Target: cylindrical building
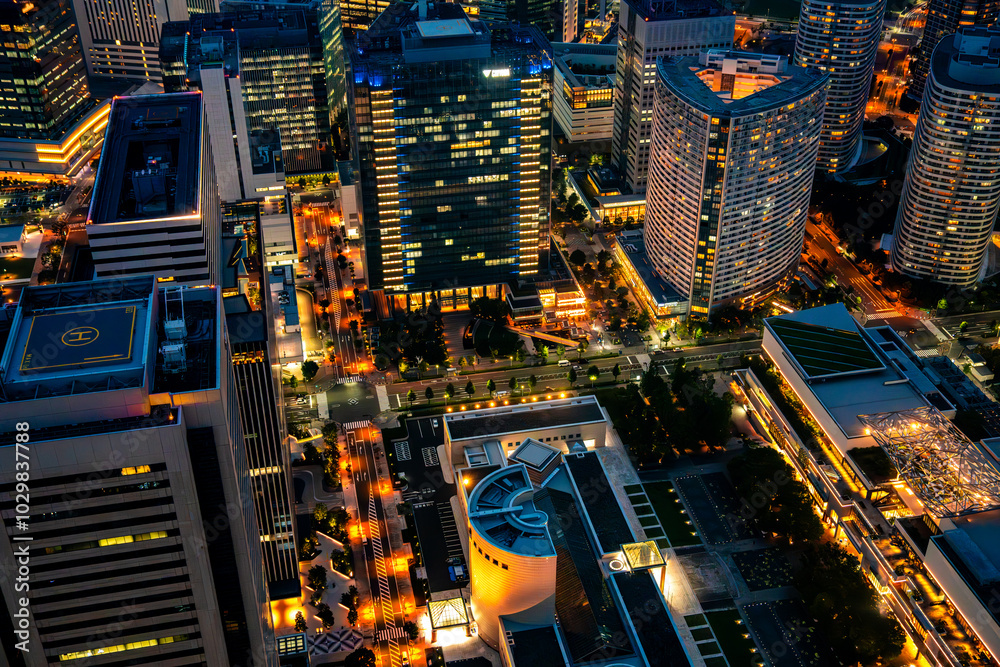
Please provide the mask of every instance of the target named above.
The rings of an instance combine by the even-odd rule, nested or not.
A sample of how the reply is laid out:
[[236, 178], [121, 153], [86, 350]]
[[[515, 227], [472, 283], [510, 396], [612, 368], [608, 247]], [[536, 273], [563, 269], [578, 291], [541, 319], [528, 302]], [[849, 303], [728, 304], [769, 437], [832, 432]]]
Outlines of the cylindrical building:
[[933, 53], [897, 216], [891, 254], [893, 267], [900, 273], [951, 285], [964, 286], [976, 284], [985, 270], [987, 252], [1000, 201], [1000, 61], [996, 55], [1000, 45], [1000, 27], [966, 27], [942, 40]]
[[862, 126], [882, 29], [887, 0], [802, 0], [794, 57], [794, 65], [819, 69], [829, 73], [829, 83], [816, 169], [827, 172], [839, 173], [847, 170], [856, 163], [862, 151]]
[[822, 121], [828, 74], [819, 70], [790, 66], [785, 57], [714, 49], [697, 56], [660, 60], [653, 117], [652, 147], [645, 230], [646, 249], [654, 269], [682, 294], [690, 294], [689, 316], [707, 320], [715, 308], [739, 301], [758, 301], [797, 266], [802, 246]]
[[472, 610], [478, 625], [479, 636], [495, 649], [499, 641], [499, 620], [502, 615], [528, 624], [547, 624], [555, 621], [556, 553], [547, 529], [548, 516], [534, 507], [532, 484], [525, 465], [504, 467], [482, 479], [470, 493], [467, 505], [470, 531], [469, 564]]

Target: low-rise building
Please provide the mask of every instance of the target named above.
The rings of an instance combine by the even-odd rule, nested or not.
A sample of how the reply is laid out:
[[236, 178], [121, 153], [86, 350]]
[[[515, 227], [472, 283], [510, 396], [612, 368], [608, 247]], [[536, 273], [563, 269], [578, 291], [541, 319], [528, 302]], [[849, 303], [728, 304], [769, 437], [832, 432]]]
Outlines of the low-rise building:
[[634, 230], [617, 235], [614, 251], [615, 259], [634, 294], [653, 319], [660, 320], [685, 316], [687, 312], [688, 300], [663, 279], [649, 261], [642, 230]]
[[[924, 365], [889, 326], [861, 328], [842, 305], [838, 304], [765, 319], [764, 352], [777, 371], [760, 378], [752, 369], [736, 372], [738, 392], [755, 428], [786, 454], [811, 493], [823, 516], [863, 559], [863, 571], [925, 660], [931, 665], [991, 664], [1000, 657], [1000, 623], [995, 602], [1000, 569], [1000, 439], [972, 442], [948, 420], [956, 411], [934, 380], [936, 364]], [[876, 457], [886, 458], [892, 473], [885, 476], [869, 463]]]
[[625, 224], [634, 223], [641, 224], [645, 221], [646, 201], [645, 195], [622, 195], [607, 195], [594, 197], [597, 205], [598, 222], [605, 224]]
[[613, 133], [614, 114], [613, 97], [617, 44], [604, 44], [553, 43], [554, 85], [553, 116], [569, 142], [610, 141]]

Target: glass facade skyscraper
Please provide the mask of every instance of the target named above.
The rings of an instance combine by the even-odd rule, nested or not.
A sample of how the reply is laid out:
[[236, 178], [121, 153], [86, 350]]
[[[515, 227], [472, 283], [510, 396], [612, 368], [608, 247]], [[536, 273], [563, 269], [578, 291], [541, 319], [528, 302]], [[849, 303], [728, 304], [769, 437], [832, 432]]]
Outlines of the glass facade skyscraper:
[[[369, 288], [395, 292], [444, 291], [534, 278], [547, 264], [549, 212], [552, 72], [544, 37], [533, 27], [494, 25], [468, 19], [458, 5], [439, 3], [422, 17], [405, 5], [396, 5], [382, 15], [358, 41], [351, 54], [352, 124], [357, 137]], [[479, 294], [466, 291], [454, 295], [456, 307]]]
[[0, 54], [0, 90], [4, 101], [0, 103], [0, 136], [22, 139], [53, 139], [70, 127], [92, 104], [90, 98], [82, 52], [71, 3], [67, 0], [40, 0], [31, 4], [8, 2], [0, 3], [0, 27], [6, 47]]

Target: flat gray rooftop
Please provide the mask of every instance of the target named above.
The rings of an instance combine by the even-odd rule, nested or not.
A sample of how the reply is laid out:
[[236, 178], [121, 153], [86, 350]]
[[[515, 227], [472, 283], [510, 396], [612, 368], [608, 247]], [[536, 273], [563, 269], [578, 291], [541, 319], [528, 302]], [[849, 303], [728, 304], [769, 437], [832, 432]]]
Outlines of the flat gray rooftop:
[[195, 216], [199, 213], [202, 117], [202, 97], [200, 92], [119, 97], [113, 101], [88, 217], [90, 222], [97, 224]]
[[570, 425], [604, 421], [604, 417], [596, 400], [573, 399], [571, 403], [567, 400], [507, 406], [468, 413], [455, 413], [445, 416], [445, 423], [451, 440], [533, 431]]

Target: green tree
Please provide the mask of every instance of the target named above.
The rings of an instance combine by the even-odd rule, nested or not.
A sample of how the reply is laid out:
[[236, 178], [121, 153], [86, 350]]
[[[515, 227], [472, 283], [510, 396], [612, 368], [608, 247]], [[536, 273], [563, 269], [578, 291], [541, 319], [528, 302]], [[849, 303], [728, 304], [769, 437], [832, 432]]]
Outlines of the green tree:
[[510, 308], [504, 299], [492, 299], [486, 296], [475, 298], [470, 304], [470, 311], [473, 317], [484, 319], [498, 323], [506, 323], [511, 313]]
[[472, 380], [469, 380], [465, 387], [465, 391], [470, 398], [475, 394], [476, 390], [475, 386]]
[[327, 570], [321, 565], [317, 564], [310, 568], [308, 572], [307, 579], [310, 587], [316, 590], [322, 590], [327, 588]]
[[422, 374], [427, 372], [429, 365], [427, 361], [423, 359], [421, 359], [418, 364], [418, 377], [422, 377]]
[[586, 261], [586, 256], [584, 252], [580, 249], [576, 249], [570, 254], [569, 259], [570, 262], [580, 268]]
[[587, 371], [587, 375], [591, 382], [593, 387], [600, 374], [600, 369], [595, 365], [591, 365]]
[[313, 515], [314, 519], [317, 524], [322, 525], [326, 521], [328, 514], [328, 509], [326, 505], [322, 503], [317, 503]]
[[377, 667], [376, 654], [370, 649], [362, 646], [347, 656], [344, 662], [344, 667]]
[[406, 621], [403, 625], [403, 629], [406, 633], [410, 641], [416, 641], [419, 636], [419, 629], [416, 623], [412, 621]]
[[796, 579], [796, 586], [802, 593], [811, 616], [817, 620], [816, 625], [842, 664], [871, 664], [891, 660], [901, 653], [905, 644], [905, 637], [896, 620], [880, 615], [878, 608], [878, 596], [859, 567], [858, 559], [834, 543], [815, 544], [802, 554], [803, 567]]
[[352, 319], [349, 323], [349, 327], [351, 332], [354, 337], [358, 337], [360, 325], [357, 319]]
[[508, 384], [511, 391], [515, 390], [515, 389], [518, 385], [518, 381], [516, 377], [511, 377]]
[[294, 390], [297, 389], [298, 383], [298, 377], [294, 375], [291, 375], [288, 381], [288, 385]]
[[537, 377], [533, 374], [529, 376], [528, 382], [529, 386], [532, 391], [534, 390], [537, 384]]
[[448, 383], [445, 388], [444, 392], [444, 396], [446, 400], [446, 404], [451, 398], [453, 398], [456, 390], [452, 383]]
[[459, 360], [459, 364], [460, 368], [464, 370], [468, 365], [468, 361], [466, 357], [462, 356]]
[[561, 360], [565, 354], [566, 349], [565, 346], [560, 344], [559, 346], [558, 344], [556, 350], [558, 359]]
[[586, 352], [589, 346], [589, 342], [587, 339], [583, 339], [578, 342], [577, 349], [578, 355], [578, 359], [582, 359], [582, 355]]
[[314, 360], [304, 360], [301, 365], [301, 369], [303, 377], [306, 382], [312, 381], [316, 376], [319, 370], [319, 365]]
[[302, 633], [307, 632], [308, 628], [307, 623], [302, 612], [298, 611], [295, 616], [294, 625], [296, 632]]
[[[823, 535], [823, 527], [813, 508], [812, 498], [804, 484], [795, 479], [795, 472], [778, 450], [762, 447], [748, 450], [730, 461], [727, 467], [737, 490], [744, 499], [741, 515], [745, 521], [752, 523], [760, 530], [780, 536], [796, 543], [818, 540]], [[710, 421], [704, 417], [705, 424]]]
[[567, 378], [570, 383], [571, 387], [574, 386], [577, 379], [577, 374], [575, 368], [570, 368], [567, 374]]
[[408, 402], [411, 407], [413, 402], [416, 398], [416, 392], [412, 389], [411, 388], [408, 392], [406, 397]]
[[960, 336], [965, 334], [968, 327], [968, 322], [964, 321], [962, 321], [959, 326], [959, 332]]
[[335, 624], [335, 618], [331, 608], [326, 603], [320, 603], [317, 607], [316, 617], [321, 620], [324, 630], [327, 630]]
[[434, 391], [432, 387], [428, 386], [425, 391], [424, 394], [429, 404], [434, 397]]
[[619, 377], [621, 373], [620, 364], [616, 363], [611, 371], [615, 381], [617, 383]]
[[492, 399], [494, 393], [496, 389], [496, 385], [493, 379], [489, 379], [487, 383], [487, 391]]

